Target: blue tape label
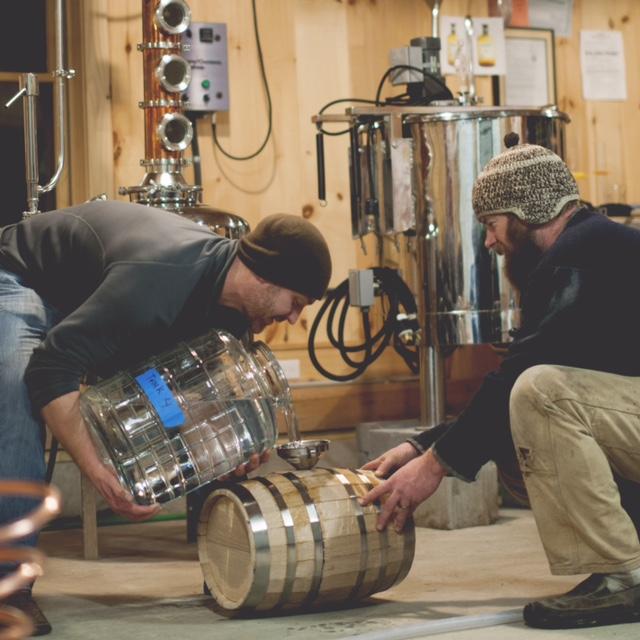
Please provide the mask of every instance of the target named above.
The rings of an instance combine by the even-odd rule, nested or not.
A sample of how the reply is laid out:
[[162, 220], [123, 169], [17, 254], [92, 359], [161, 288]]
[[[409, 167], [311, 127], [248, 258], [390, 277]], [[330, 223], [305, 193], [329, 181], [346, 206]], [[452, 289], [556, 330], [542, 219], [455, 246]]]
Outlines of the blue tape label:
[[150, 369], [135, 378], [157, 412], [163, 425], [167, 428], [176, 428], [184, 424], [185, 418], [183, 413], [172, 393], [160, 374], [156, 369]]

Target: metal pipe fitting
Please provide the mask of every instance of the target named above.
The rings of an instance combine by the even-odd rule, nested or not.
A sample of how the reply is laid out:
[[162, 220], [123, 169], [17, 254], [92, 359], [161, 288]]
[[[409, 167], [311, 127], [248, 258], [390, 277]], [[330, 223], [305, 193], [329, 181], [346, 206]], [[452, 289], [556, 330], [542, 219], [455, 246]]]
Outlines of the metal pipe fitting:
[[434, 4], [432, 8], [432, 38], [439, 38], [439, 20], [440, 14], [441, 0], [435, 0]]
[[189, 26], [191, 22], [191, 11], [185, 0], [161, 0], [154, 14], [154, 21], [158, 28], [170, 35], [177, 35], [183, 33]]

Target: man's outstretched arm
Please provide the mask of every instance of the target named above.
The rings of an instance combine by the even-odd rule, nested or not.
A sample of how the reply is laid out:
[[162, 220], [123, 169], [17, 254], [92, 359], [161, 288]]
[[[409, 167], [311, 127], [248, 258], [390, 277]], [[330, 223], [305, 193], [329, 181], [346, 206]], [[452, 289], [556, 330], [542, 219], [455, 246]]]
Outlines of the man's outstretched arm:
[[105, 499], [114, 512], [132, 520], [145, 520], [159, 512], [159, 506], [145, 506], [136, 504], [132, 496], [123, 488], [113, 470], [106, 466], [100, 458], [94, 446], [87, 428], [80, 414], [79, 405], [80, 392], [75, 391], [56, 398], [42, 408], [42, 416], [49, 429], [78, 466]]

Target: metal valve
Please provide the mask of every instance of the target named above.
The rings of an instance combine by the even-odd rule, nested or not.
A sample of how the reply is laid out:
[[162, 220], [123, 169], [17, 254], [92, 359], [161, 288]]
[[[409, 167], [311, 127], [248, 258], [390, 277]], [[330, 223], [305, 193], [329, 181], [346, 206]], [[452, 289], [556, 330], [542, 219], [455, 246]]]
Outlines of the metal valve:
[[398, 337], [403, 344], [407, 346], [415, 346], [420, 344], [421, 336], [421, 332], [418, 326], [417, 313], [412, 313], [408, 314], [404, 313], [400, 313], [396, 315], [396, 320], [401, 329], [397, 333]]

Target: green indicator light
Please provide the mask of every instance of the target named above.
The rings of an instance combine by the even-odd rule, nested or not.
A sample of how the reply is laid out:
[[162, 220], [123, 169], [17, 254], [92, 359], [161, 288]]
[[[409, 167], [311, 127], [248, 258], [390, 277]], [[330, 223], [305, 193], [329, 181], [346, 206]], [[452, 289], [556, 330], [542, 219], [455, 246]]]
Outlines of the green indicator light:
[[201, 82], [201, 84], [202, 88], [207, 89], [210, 87], [210, 81], [206, 79]]

